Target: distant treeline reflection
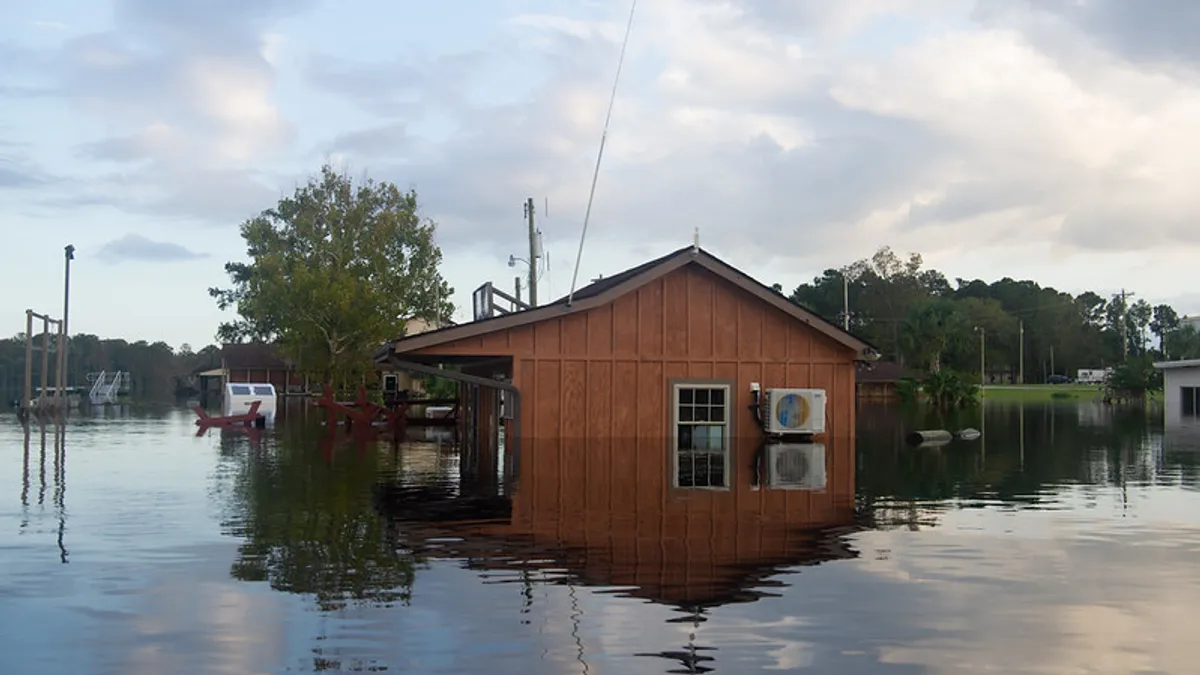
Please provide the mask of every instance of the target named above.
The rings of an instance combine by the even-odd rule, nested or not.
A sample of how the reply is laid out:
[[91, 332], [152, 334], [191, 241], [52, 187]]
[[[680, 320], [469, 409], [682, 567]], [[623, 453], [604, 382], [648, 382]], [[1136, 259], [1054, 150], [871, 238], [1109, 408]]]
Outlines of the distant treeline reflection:
[[[857, 493], [860, 501], [877, 499], [938, 500], [996, 499], [1016, 503], [1041, 501], [1043, 493], [1065, 484], [1095, 485], [1162, 484], [1200, 485], [1200, 451], [1171, 451], [1164, 449], [1164, 433], [1160, 410], [1105, 405], [1099, 401], [1074, 404], [1048, 403], [987, 403], [985, 418], [978, 409], [957, 412], [949, 418], [932, 411], [913, 411], [902, 406], [863, 406], [858, 413]], [[955, 442], [943, 448], [914, 448], [905, 444], [904, 435], [915, 428], [960, 428], [968, 426], [985, 430], [982, 440]]]

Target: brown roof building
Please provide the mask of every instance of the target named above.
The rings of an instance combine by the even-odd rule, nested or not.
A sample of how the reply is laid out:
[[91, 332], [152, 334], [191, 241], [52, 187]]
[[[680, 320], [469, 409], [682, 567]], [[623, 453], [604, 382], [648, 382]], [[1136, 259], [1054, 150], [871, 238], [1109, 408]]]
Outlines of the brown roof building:
[[902, 380], [911, 379], [918, 380], [923, 379], [924, 375], [891, 361], [880, 361], [869, 364], [862, 364], [857, 373], [857, 395], [860, 400], [871, 401], [888, 401], [895, 400], [898, 396], [898, 385]]
[[[763, 437], [753, 413], [751, 385], [821, 389], [826, 392], [827, 436], [853, 438], [856, 362], [874, 358], [871, 346], [697, 247], [688, 247], [591, 284], [549, 305], [396, 339], [377, 352], [377, 361], [415, 372], [442, 373], [440, 366], [455, 366], [459, 372], [448, 375], [464, 384], [464, 412], [469, 435], [485, 452], [504, 431], [508, 448], [513, 440], [552, 439], [638, 439], [638, 443], [614, 443], [609, 459], [639, 472], [665, 470], [677, 487], [731, 487]], [[681, 478], [698, 453], [707, 458], [704, 478]], [[561, 452], [576, 445], [559, 443], [556, 462], [580, 461]], [[839, 461], [853, 462], [852, 444], [843, 443]]]

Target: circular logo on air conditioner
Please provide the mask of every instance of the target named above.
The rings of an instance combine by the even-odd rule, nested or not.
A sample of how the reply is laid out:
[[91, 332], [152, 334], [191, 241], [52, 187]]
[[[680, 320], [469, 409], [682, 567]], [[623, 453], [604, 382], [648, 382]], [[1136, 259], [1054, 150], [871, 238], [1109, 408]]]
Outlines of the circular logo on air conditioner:
[[809, 402], [802, 396], [795, 394], [788, 394], [779, 399], [775, 407], [775, 417], [780, 426], [787, 428], [796, 428], [802, 426], [808, 419], [810, 413]]

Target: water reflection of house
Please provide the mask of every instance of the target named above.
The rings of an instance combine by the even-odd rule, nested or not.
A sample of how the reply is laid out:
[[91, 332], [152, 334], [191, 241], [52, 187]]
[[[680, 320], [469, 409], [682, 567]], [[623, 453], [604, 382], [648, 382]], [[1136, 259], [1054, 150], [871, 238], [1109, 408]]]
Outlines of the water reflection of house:
[[[473, 502], [487, 506], [478, 512], [453, 508], [398, 486], [384, 489], [380, 501], [383, 512], [399, 516], [392, 526], [401, 546], [423, 555], [467, 560], [472, 568], [501, 570], [528, 569], [555, 571], [559, 582], [622, 588], [626, 595], [687, 609], [754, 600], [770, 593], [771, 577], [785, 568], [857, 556], [842, 536], [855, 525], [853, 440], [833, 439], [810, 454], [811, 463], [780, 462], [755, 438], [739, 439], [733, 444], [729, 486], [723, 489], [677, 487], [662, 449], [663, 438], [586, 440], [534, 440], [527, 445], [522, 460], [521, 479], [509, 498], [479, 497]], [[454, 498], [471, 504], [469, 487]], [[465, 477], [464, 487], [476, 483]]]
[[873, 363], [860, 365], [857, 371], [856, 384], [857, 396], [859, 400], [876, 402], [896, 400], [899, 382], [905, 379], [921, 379], [922, 375], [899, 364], [888, 361], [880, 361]]
[[[579, 289], [570, 302], [565, 298], [547, 305], [401, 338], [379, 350], [378, 362], [416, 373], [443, 373], [462, 382], [469, 437], [494, 446], [502, 428], [521, 438], [646, 438], [648, 461], [691, 460], [689, 439], [707, 438], [704, 453], [717, 452], [710, 479], [722, 485], [730, 438], [755, 435], [751, 386], [813, 388], [826, 391], [828, 433], [848, 437], [854, 427], [855, 363], [873, 355], [870, 346], [697, 247], [688, 247]], [[457, 374], [438, 370], [447, 365], [459, 368]], [[511, 402], [502, 410], [501, 397]]]

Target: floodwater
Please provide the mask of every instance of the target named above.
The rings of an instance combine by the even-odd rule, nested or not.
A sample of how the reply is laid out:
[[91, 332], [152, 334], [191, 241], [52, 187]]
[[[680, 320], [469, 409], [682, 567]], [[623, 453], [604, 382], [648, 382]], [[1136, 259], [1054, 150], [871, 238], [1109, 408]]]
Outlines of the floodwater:
[[631, 468], [589, 456], [586, 488], [554, 491], [574, 470], [559, 465], [556, 482], [521, 475], [516, 484], [493, 485], [450, 445], [428, 442], [394, 446], [322, 440], [325, 431], [290, 422], [257, 436], [216, 430], [197, 438], [189, 411], [112, 411], [25, 435], [11, 414], [0, 419], [0, 671], [14, 673], [238, 673], [379, 672], [400, 673], [748, 673], [779, 670], [830, 673], [1196, 673], [1200, 662], [1200, 486], [1200, 442], [1163, 429], [1156, 415], [1071, 403], [988, 406], [986, 418], [957, 422], [984, 429], [983, 439], [928, 449], [904, 446], [904, 431], [937, 423], [904, 416], [897, 408], [863, 408], [850, 478], [830, 460], [827, 487], [810, 493], [765, 490], [725, 510], [715, 496], [681, 501], [619, 491]]

